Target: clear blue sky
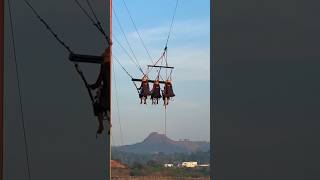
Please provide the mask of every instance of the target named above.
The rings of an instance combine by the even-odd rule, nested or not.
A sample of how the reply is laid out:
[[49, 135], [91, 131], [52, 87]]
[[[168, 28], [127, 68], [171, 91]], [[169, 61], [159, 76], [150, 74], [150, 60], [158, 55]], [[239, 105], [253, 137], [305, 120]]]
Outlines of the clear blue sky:
[[[173, 74], [173, 85], [176, 96], [174, 100], [170, 102], [167, 111], [167, 136], [176, 140], [186, 138], [193, 140], [204, 140], [209, 141], [210, 135], [210, 118], [209, 114], [210, 110], [209, 68], [210, 62], [210, 45], [209, 41], [210, 37], [210, 0], [180, 0], [177, 11], [172, 32], [168, 46], [168, 64], [175, 67]], [[161, 100], [159, 106], [152, 106], [150, 100], [147, 105], [140, 105], [137, 93], [130, 79], [114, 60], [114, 68], [118, 91], [120, 117], [122, 128], [123, 144], [129, 144], [142, 141], [150, 132], [155, 132], [164, 133], [164, 108]], [[174, 0], [151, 1], [145, 0], [136, 0], [134, 1], [126, 1], [128, 7], [145, 44], [154, 60], [160, 56], [164, 47], [176, 1]], [[140, 41], [123, 3], [121, 0], [113, 0], [113, 6], [129, 41], [142, 67], [145, 68], [150, 61]], [[133, 63], [114, 40], [113, 52], [115, 56], [119, 58], [122, 63], [134, 77], [140, 78], [141, 75]], [[119, 124], [118, 110], [116, 104], [115, 84], [113, 84], [113, 133], [114, 145], [122, 145]], [[115, 17], [113, 19], [113, 33], [120, 41], [123, 46], [127, 47]], [[154, 78], [155, 73], [151, 73], [149, 78]]]

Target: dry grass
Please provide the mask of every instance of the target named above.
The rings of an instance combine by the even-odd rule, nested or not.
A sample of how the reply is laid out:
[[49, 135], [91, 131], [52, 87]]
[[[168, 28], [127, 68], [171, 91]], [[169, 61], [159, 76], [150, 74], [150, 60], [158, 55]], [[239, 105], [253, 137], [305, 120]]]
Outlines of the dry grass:
[[210, 177], [201, 177], [197, 178], [187, 177], [172, 177], [156, 176], [121, 176], [117, 177], [113, 177], [110, 179], [115, 180], [210, 180]]

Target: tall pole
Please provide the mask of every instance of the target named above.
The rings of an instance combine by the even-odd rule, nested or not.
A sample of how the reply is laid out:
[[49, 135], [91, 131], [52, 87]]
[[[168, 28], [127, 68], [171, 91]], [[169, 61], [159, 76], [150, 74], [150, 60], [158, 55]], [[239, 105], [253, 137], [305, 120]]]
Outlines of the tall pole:
[[1, 0], [0, 5], [0, 33], [1, 31], [0, 38], [0, 180], [3, 180], [3, 160], [4, 162], [3, 155], [4, 144], [3, 118], [3, 112], [4, 106], [3, 108], [3, 103], [4, 97], [3, 99], [4, 93], [4, 50], [4, 2], [5, 1]]
[[[110, 52], [109, 61], [110, 63], [107, 70], [108, 71], [107, 76], [109, 84], [108, 95], [109, 93], [109, 106], [107, 107], [111, 108], [109, 109], [110, 115], [109, 114], [110, 121], [110, 125], [112, 121], [111, 109], [112, 110], [111, 105], [112, 98], [111, 94], [112, 84], [111, 82], [112, 78], [111, 79], [112, 71], [112, 47], [110, 48]], [[107, 180], [111, 180], [111, 132], [111, 126], [110, 128], [110, 134], [108, 134], [107, 139]], [[110, 6], [106, 9], [108, 9], [108, 17], [109, 15], [108, 22], [108, 38], [109, 36], [111, 43], [112, 41], [112, 0], [109, 0], [108, 6]], [[107, 44], [110, 46], [111, 46], [111, 44]]]

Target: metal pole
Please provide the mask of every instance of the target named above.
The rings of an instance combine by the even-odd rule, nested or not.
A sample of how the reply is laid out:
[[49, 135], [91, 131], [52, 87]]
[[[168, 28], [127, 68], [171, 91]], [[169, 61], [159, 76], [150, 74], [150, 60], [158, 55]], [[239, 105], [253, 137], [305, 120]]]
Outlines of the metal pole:
[[[112, 112], [111, 104], [112, 98], [111, 94], [112, 84], [111, 82], [112, 78], [111, 79], [112, 71], [112, 49], [111, 47], [109, 59], [110, 64], [108, 67], [109, 69], [107, 70], [109, 74], [107, 74], [108, 82], [110, 83], [109, 86], [108, 95], [109, 93], [109, 104], [110, 110], [109, 108], [110, 116], [110, 124], [112, 121], [112, 115], [111, 110]], [[112, 134], [111, 129], [110, 127], [110, 133], [107, 137], [107, 180], [111, 180], [111, 132]], [[107, 29], [109, 30], [109, 34], [108, 35], [110, 39], [111, 43], [112, 41], [112, 0], [109, 0], [108, 6], [110, 6], [106, 9], [108, 10], [108, 15], [109, 17], [107, 21], [109, 22], [107, 23], [109, 27]]]

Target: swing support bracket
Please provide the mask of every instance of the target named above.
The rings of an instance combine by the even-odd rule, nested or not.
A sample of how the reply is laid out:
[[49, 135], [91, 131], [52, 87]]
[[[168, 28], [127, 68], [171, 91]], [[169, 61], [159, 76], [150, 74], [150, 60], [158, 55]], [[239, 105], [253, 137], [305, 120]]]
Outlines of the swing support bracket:
[[88, 55], [78, 54], [71, 53], [69, 56], [69, 60], [73, 62], [91, 63], [102, 64], [104, 60], [105, 59], [101, 56]]
[[164, 66], [152, 65], [148, 65], [148, 67], [152, 67], [165, 68], [174, 69], [174, 67], [168, 66]]
[[[140, 79], [132, 78], [132, 81], [141, 81], [139, 82], [143, 81]], [[148, 80], [148, 82], [153, 83], [154, 83], [155, 80]], [[159, 81], [160, 84], [165, 84], [165, 81]]]

